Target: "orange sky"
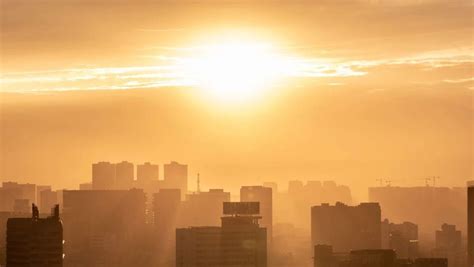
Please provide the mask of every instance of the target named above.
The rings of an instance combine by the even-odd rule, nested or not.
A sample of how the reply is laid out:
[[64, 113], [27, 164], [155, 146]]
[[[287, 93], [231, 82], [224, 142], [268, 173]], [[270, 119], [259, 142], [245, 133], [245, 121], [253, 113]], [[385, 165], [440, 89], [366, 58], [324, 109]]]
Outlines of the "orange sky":
[[[201, 172], [204, 187], [230, 187], [271, 180], [285, 184], [288, 179], [333, 179], [352, 186], [360, 198], [365, 197], [365, 187], [381, 177], [390, 177], [400, 185], [424, 184], [424, 176], [440, 175], [443, 185], [460, 185], [472, 177], [473, 155], [472, 130], [473, 102], [472, 3], [462, 0], [410, 1], [406, 0], [364, 1], [183, 1], [106, 1], [48, 0], [44, 1], [2, 0], [1, 14], [0, 175], [1, 179], [55, 184], [59, 187], [71, 187], [90, 179], [90, 162], [102, 160], [154, 161], [161, 164], [172, 159], [189, 163], [192, 173]], [[303, 66], [283, 83], [275, 85], [257, 100], [237, 105], [221, 103], [185, 82], [186, 75], [176, 69], [176, 62], [196, 54], [195, 47], [232, 38], [267, 42], [275, 46], [280, 54]]]

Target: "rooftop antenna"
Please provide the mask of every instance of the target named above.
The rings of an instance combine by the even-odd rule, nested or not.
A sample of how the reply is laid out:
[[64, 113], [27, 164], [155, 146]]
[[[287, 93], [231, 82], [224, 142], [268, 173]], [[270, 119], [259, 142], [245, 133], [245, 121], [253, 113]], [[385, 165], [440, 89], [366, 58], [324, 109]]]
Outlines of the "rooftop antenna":
[[201, 174], [197, 173], [197, 192], [200, 193], [200, 175]]

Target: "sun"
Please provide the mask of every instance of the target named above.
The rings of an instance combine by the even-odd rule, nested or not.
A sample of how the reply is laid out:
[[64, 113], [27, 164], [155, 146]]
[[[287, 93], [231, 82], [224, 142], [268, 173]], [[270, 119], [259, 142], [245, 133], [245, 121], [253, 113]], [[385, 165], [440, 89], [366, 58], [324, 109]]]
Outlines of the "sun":
[[184, 70], [187, 76], [200, 88], [214, 97], [226, 102], [237, 102], [248, 101], [256, 99], [270, 89], [292, 70], [291, 61], [281, 54], [271, 45], [266, 43], [243, 41], [233, 41], [231, 42], [224, 42], [208, 45], [198, 47], [196, 54], [183, 60]]

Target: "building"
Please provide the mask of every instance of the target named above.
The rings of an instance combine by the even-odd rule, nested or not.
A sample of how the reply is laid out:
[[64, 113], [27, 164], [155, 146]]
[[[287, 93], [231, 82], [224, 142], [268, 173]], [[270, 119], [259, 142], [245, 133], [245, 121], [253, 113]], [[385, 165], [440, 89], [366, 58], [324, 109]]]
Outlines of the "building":
[[[31, 203], [36, 203], [37, 199], [36, 194], [37, 189], [35, 184], [22, 184], [14, 182], [3, 182], [0, 191], [0, 211], [13, 211], [15, 204], [15, 200], [20, 199], [27, 199]], [[29, 211], [29, 206], [28, 209]]]
[[459, 226], [461, 231], [465, 231], [466, 219], [466, 195], [465, 188], [457, 187], [452, 188], [444, 187], [438, 187], [427, 185], [428, 186], [408, 187], [386, 186], [369, 188], [369, 201], [378, 203], [383, 207], [382, 212], [383, 218], [389, 218], [394, 221], [412, 221], [422, 226], [419, 233], [420, 242], [431, 242], [433, 234], [438, 229], [441, 224], [446, 223], [453, 224]]
[[127, 190], [132, 188], [133, 187], [134, 177], [134, 164], [126, 161], [121, 161], [123, 162], [117, 163], [115, 165], [115, 185], [114, 189], [121, 190]]
[[474, 266], [474, 181], [472, 181], [468, 183], [467, 192], [468, 190], [468, 201], [467, 205], [468, 219], [467, 223], [468, 227], [467, 232], [468, 230], [468, 266]]
[[447, 258], [449, 267], [461, 267], [465, 266], [464, 253], [462, 246], [462, 242], [461, 231], [457, 230], [455, 225], [444, 224], [441, 226], [441, 230], [436, 231], [435, 239], [436, 241], [436, 246], [433, 253], [436, 257]]
[[266, 228], [260, 227], [259, 223], [259, 219], [261, 219], [259, 206], [259, 202], [224, 202], [224, 215], [222, 218], [221, 254], [222, 266], [262, 267], [267, 267], [267, 235]]
[[220, 226], [221, 222], [222, 211], [223, 203], [231, 200], [230, 192], [226, 192], [222, 189], [211, 189], [207, 192], [199, 192], [186, 195], [186, 201], [182, 202], [182, 210], [181, 215], [182, 224], [194, 226]]
[[214, 267], [221, 267], [221, 256], [220, 252], [221, 246], [221, 227], [192, 227], [188, 228], [176, 229], [176, 267], [195, 267], [199, 266]]
[[181, 193], [181, 197], [183, 200], [188, 191], [188, 166], [183, 164], [179, 164], [178, 162], [173, 161], [170, 163], [164, 165], [164, 184], [165, 188], [176, 189], [180, 189]]
[[90, 190], [94, 189], [92, 187], [92, 183], [81, 183], [79, 186], [79, 190]]
[[378, 203], [362, 203], [357, 206], [348, 206], [341, 203], [337, 203], [333, 206], [327, 204], [323, 204], [319, 206], [315, 206], [311, 208], [311, 228], [312, 246], [319, 245], [331, 245], [335, 252], [348, 252], [353, 250], [368, 249], [381, 249], [381, 210]]
[[145, 204], [146, 200], [144, 192], [138, 189], [130, 190], [64, 190], [63, 199], [64, 206], [62, 215], [65, 227], [64, 237], [66, 241], [64, 249], [67, 256], [65, 260], [68, 266], [129, 266], [143, 255], [143, 236], [147, 234], [145, 230]]
[[10, 267], [20, 266], [37, 267], [58, 267], [63, 266], [63, 231], [61, 219], [59, 217], [59, 205], [55, 206], [51, 215], [46, 218], [40, 218], [38, 208], [33, 204], [32, 206], [33, 213], [31, 218], [12, 218], [8, 219], [7, 224], [6, 265]]
[[418, 239], [418, 225], [410, 222], [405, 222], [398, 224], [394, 223], [390, 223], [386, 218], [382, 223], [382, 249], [392, 249], [396, 251], [398, 258], [405, 259], [412, 259], [418, 257], [419, 244]]
[[49, 208], [47, 207], [52, 207], [58, 204], [59, 204], [58, 199], [58, 193], [55, 191], [50, 190], [52, 189], [45, 189], [47, 190], [42, 190], [39, 194], [40, 204], [39, 206], [41, 210], [45, 210]]
[[272, 188], [268, 187], [258, 186], [242, 186], [240, 190], [240, 202], [260, 202], [260, 213], [261, 217], [260, 224], [263, 227], [267, 229], [267, 238], [270, 245], [272, 241], [273, 225], [273, 205]]
[[14, 206], [13, 211], [17, 213], [24, 213], [28, 212], [30, 205], [30, 200], [28, 199], [15, 199], [14, 202]]
[[115, 169], [115, 165], [109, 162], [99, 162], [92, 165], [92, 186], [93, 190], [113, 190], [115, 187], [115, 174], [116, 176]]
[[334, 253], [331, 246], [323, 245], [318, 245], [314, 247], [314, 267], [447, 267], [447, 259], [443, 258], [428, 258], [406, 259], [399, 259], [395, 250], [389, 249], [372, 249], [354, 250], [348, 253]]
[[137, 165], [137, 180], [140, 184], [141, 181], [147, 181], [158, 180], [159, 178], [159, 166], [156, 164], [152, 164], [148, 162], [145, 163], [140, 165]]
[[154, 194], [153, 199], [154, 229], [156, 242], [157, 244], [156, 251], [159, 256], [157, 259], [159, 266], [174, 266], [176, 257], [175, 255], [176, 249], [176, 227], [177, 229], [181, 210], [181, 193], [179, 189], [160, 189], [159, 192]]
[[180, 229], [176, 229], [176, 266], [181, 267], [195, 267], [199, 266], [216, 267], [236, 266], [243, 267], [267, 267], [267, 244], [266, 229], [259, 226], [258, 219], [259, 221], [259, 202], [226, 202], [223, 204], [224, 210], [221, 227], [195, 227]]

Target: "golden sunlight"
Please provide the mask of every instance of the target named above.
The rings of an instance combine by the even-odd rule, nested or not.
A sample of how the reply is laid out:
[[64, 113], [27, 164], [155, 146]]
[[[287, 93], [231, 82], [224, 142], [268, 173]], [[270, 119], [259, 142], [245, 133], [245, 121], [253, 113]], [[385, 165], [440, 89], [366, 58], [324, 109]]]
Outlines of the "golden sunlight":
[[184, 70], [186, 76], [191, 78], [197, 86], [221, 101], [230, 102], [236, 102], [249, 101], [257, 98], [286, 76], [291, 73], [294, 68], [291, 60], [280, 54], [269, 44], [254, 42], [224, 42], [205, 46], [199, 46], [197, 54], [182, 61]]

